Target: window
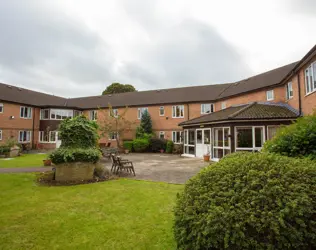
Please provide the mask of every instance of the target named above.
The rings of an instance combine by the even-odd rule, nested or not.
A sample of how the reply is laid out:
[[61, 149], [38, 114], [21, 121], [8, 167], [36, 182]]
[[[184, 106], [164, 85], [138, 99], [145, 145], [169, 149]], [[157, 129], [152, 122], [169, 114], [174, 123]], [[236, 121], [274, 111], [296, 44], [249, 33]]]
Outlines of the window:
[[287, 100], [291, 99], [293, 96], [293, 91], [292, 82], [288, 82], [290, 83], [287, 83], [286, 90], [286, 94]]
[[32, 109], [31, 107], [27, 107], [21, 106], [20, 109], [20, 118], [31, 119], [32, 117]]
[[74, 110], [74, 114], [73, 112], [74, 116], [75, 117], [82, 115], [82, 111]]
[[57, 132], [55, 131], [50, 131], [49, 134], [49, 141], [52, 142], [56, 142], [56, 138]]
[[118, 136], [118, 133], [116, 132], [111, 132], [113, 133], [109, 133], [109, 140], [116, 140]]
[[226, 109], [226, 102], [222, 102], [221, 105], [221, 109], [223, 109], [221, 110]]
[[96, 121], [97, 119], [97, 111], [96, 110], [92, 110], [89, 112], [89, 116], [90, 120]]
[[214, 104], [201, 104], [201, 114], [206, 114], [214, 112]]
[[316, 91], [316, 62], [313, 62], [305, 71], [305, 78], [306, 94], [308, 94]]
[[160, 131], [159, 134], [159, 138], [161, 139], [165, 139], [165, 132], [164, 131]]
[[0, 103], [0, 113], [3, 113], [4, 109], [4, 107], [3, 103]]
[[182, 131], [172, 131], [172, 141], [176, 144], [181, 144], [182, 142]]
[[220, 159], [224, 156], [231, 153], [230, 138], [230, 128], [228, 127], [221, 127], [217, 128], [214, 128], [213, 131], [213, 159]]
[[271, 101], [274, 100], [274, 91], [272, 90], [270, 90], [266, 92], [267, 101]]
[[264, 127], [258, 127], [255, 126], [251, 127], [236, 127], [236, 151], [259, 151], [262, 147], [264, 143], [265, 140], [264, 135]]
[[2, 130], [0, 130], [0, 140], [2, 140]]
[[267, 139], [269, 140], [273, 138], [276, 134], [278, 130], [279, 128], [280, 130], [280, 126], [276, 126], [278, 125], [274, 126], [268, 126], [267, 129]]
[[49, 118], [49, 109], [41, 109], [40, 114], [40, 119], [43, 120], [48, 120]]
[[116, 118], [118, 117], [118, 109], [113, 109], [111, 110], [110, 108], [109, 113], [110, 111], [109, 115]]
[[31, 140], [31, 131], [19, 131], [19, 142], [22, 143], [30, 142]]
[[172, 109], [172, 117], [175, 118], [183, 118], [184, 116], [184, 105], [176, 105], [178, 106], [173, 106]]
[[145, 108], [138, 108], [138, 119], [141, 119], [142, 115], [143, 114], [145, 114], [143, 113], [147, 111], [148, 113], [148, 108], [147, 107]]
[[39, 134], [39, 141], [42, 143], [56, 142], [56, 138], [57, 132], [55, 131], [40, 131]]
[[74, 113], [73, 110], [63, 110], [55, 109], [51, 109], [50, 112], [50, 119], [53, 120], [61, 120], [65, 119], [69, 117], [70, 118], [72, 118]]
[[165, 114], [164, 106], [161, 106], [159, 109], [159, 114], [160, 116], [164, 116]]

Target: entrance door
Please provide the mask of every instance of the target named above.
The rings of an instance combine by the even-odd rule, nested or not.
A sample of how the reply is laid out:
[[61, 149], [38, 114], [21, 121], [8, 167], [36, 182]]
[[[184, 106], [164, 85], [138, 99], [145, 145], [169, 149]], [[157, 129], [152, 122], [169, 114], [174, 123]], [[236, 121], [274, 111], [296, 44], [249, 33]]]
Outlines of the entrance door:
[[194, 129], [190, 129], [188, 130], [184, 130], [184, 155], [187, 156], [194, 157], [195, 155], [195, 135], [196, 133]]
[[56, 135], [56, 148], [59, 148], [61, 144], [61, 140], [59, 136], [59, 132], [57, 132]]
[[228, 127], [221, 127], [219, 128], [213, 128], [213, 153], [212, 158], [214, 161], [218, 161], [220, 159], [224, 156], [231, 153], [231, 149], [230, 132], [230, 128]]
[[197, 129], [196, 132], [196, 157], [203, 157], [203, 155], [211, 152], [211, 129]]

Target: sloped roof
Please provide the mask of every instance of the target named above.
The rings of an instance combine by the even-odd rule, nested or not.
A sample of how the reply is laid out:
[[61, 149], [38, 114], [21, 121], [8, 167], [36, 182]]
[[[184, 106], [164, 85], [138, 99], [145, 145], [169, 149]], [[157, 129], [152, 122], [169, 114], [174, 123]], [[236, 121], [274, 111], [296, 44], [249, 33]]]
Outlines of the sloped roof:
[[286, 104], [268, 103], [259, 103], [256, 102], [237, 106], [233, 106], [226, 109], [222, 110], [206, 115], [180, 123], [179, 126], [183, 126], [199, 124], [216, 122], [223, 121], [250, 120], [275, 119], [294, 119], [299, 116], [298, 111], [294, 110], [293, 108]]

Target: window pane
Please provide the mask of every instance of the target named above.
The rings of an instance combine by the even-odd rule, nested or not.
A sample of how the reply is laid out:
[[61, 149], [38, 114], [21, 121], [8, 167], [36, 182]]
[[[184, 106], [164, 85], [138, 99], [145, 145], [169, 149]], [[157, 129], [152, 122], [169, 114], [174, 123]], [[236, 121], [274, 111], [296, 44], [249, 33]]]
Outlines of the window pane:
[[214, 146], [217, 146], [222, 147], [223, 145], [223, 129], [221, 128], [214, 128]]
[[221, 159], [223, 156], [223, 152], [224, 154], [223, 149], [214, 148], [214, 158], [215, 158]]
[[189, 144], [191, 145], [195, 145], [195, 130], [189, 130], [189, 136], [188, 134], [189, 140]]
[[188, 144], [188, 140], [187, 135], [188, 137], [188, 132], [186, 129], [184, 132], [184, 143], [187, 144]]
[[210, 130], [204, 130], [204, 144], [210, 144]]
[[253, 148], [252, 128], [250, 127], [248, 128], [237, 128], [237, 147], [240, 148]]
[[202, 130], [197, 130], [197, 144], [202, 144]]
[[226, 146], [226, 147], [230, 146], [229, 143], [229, 128], [224, 128], [224, 146]]
[[255, 130], [255, 147], [260, 147], [260, 149], [263, 145], [263, 128], [260, 128], [256, 127]]
[[191, 146], [189, 146], [188, 149], [188, 154], [190, 154], [194, 155], [195, 153], [195, 148]]
[[313, 64], [313, 90], [316, 90], [316, 62], [314, 63]]
[[278, 129], [281, 127], [279, 126], [268, 126], [268, 140], [272, 139], [276, 134]]

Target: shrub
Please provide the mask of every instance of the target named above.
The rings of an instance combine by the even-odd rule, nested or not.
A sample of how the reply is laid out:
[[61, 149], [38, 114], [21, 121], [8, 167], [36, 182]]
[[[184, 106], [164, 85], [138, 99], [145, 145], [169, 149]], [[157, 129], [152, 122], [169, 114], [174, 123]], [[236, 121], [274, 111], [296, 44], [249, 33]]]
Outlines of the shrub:
[[133, 140], [133, 148], [135, 151], [136, 152], [144, 152], [148, 149], [149, 145], [149, 141], [146, 139], [137, 139]]
[[96, 148], [59, 148], [50, 154], [50, 158], [54, 164], [68, 163], [71, 162], [90, 162], [95, 163], [100, 159], [101, 153], [100, 155], [100, 150]]
[[8, 146], [0, 146], [0, 155], [5, 154], [10, 152], [10, 147]]
[[309, 157], [316, 160], [316, 115], [312, 116], [308, 116], [300, 118], [293, 124], [280, 129], [275, 137], [271, 140], [266, 142], [264, 146], [264, 151], [275, 153], [292, 157]]
[[98, 135], [97, 131], [98, 127], [96, 122], [88, 120], [85, 116], [79, 116], [72, 119], [68, 118], [64, 120], [60, 123], [59, 129], [60, 137], [62, 141], [61, 147], [65, 147], [82, 148], [96, 147], [98, 139]]
[[173, 141], [169, 141], [171, 140], [167, 141], [166, 150], [167, 153], [172, 153], [173, 151], [174, 144]]
[[152, 122], [151, 117], [148, 111], [146, 109], [142, 114], [140, 126], [142, 129], [144, 133], [148, 134], [152, 134], [153, 130], [152, 129]]
[[291, 158], [274, 154], [262, 153], [237, 153], [226, 157], [219, 162], [210, 166], [188, 181], [182, 194], [178, 195], [175, 211], [175, 222], [174, 231], [177, 244], [179, 249], [316, 249], [316, 166], [311, 160]]
[[149, 146], [152, 152], [159, 152], [162, 148], [165, 152], [166, 148], [166, 142], [167, 144], [166, 140], [165, 140], [158, 138], [151, 138], [149, 141], [150, 146]]
[[130, 151], [131, 153], [133, 149], [133, 141], [124, 141], [123, 144], [124, 149], [126, 149]]

